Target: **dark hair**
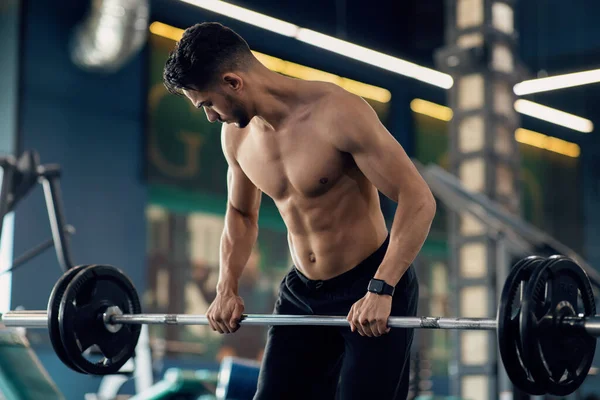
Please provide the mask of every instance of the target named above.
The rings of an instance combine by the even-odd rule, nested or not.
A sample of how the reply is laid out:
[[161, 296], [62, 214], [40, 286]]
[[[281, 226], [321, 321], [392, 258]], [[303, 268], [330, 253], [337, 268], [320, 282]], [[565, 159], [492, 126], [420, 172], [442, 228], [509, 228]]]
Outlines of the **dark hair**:
[[163, 73], [163, 82], [169, 92], [180, 95], [183, 89], [194, 90], [201, 90], [210, 86], [220, 74], [224, 72], [244, 69], [249, 65], [252, 53], [246, 41], [231, 29], [215, 22], [206, 22], [194, 25], [185, 30], [180, 41], [176, 45], [174, 50], [172, 50], [166, 62]]

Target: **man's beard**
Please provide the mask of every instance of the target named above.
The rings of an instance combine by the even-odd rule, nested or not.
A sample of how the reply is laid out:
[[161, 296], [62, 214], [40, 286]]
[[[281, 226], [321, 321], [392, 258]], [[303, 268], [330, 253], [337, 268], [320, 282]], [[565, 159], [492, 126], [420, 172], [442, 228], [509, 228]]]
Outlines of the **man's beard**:
[[233, 117], [233, 123], [237, 125], [240, 128], [245, 128], [249, 124], [251, 119], [250, 118], [247, 112], [241, 106], [237, 106], [234, 108]]

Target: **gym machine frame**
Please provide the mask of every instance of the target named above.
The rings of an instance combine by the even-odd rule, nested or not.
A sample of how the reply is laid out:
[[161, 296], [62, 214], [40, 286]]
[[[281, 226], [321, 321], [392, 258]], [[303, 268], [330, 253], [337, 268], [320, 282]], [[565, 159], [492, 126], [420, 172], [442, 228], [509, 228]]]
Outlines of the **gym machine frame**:
[[39, 165], [39, 155], [34, 151], [25, 151], [18, 160], [14, 157], [10, 156], [0, 158], [0, 166], [3, 171], [0, 192], [0, 239], [4, 222], [4, 217], [15, 209], [17, 203], [33, 189], [37, 183], [42, 185], [52, 233], [52, 238], [36, 246], [14, 260], [10, 268], [13, 269], [32, 259], [54, 245], [59, 265], [64, 273], [73, 267], [71, 252], [68, 235], [74, 233], [75, 229], [70, 225], [66, 225], [62, 197], [59, 181], [61, 174], [61, 168], [58, 164]]

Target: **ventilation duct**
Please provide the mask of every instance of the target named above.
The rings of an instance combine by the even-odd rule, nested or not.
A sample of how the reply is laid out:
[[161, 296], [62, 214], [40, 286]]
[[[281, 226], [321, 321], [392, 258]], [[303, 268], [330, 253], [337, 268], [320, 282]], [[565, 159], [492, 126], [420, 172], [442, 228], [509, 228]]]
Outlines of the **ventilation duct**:
[[144, 44], [147, 36], [149, 15], [149, 7], [148, 0], [92, 0], [90, 11], [76, 27], [72, 38], [71, 57], [74, 63], [85, 70], [104, 72], [113, 72], [118, 70], [134, 56]]

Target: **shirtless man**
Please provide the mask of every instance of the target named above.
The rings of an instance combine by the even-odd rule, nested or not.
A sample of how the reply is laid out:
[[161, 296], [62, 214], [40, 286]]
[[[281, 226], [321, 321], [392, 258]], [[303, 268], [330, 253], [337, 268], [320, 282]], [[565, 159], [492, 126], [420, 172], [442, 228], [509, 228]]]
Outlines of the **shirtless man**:
[[[258, 235], [258, 218], [262, 192], [272, 197], [287, 227], [289, 245], [294, 265], [282, 281], [274, 312], [282, 314], [346, 316], [350, 327], [288, 326], [270, 327], [255, 399], [300, 400], [370, 400], [405, 399], [408, 391], [409, 355], [413, 337], [412, 329], [389, 329], [386, 324], [389, 316], [415, 316], [417, 307], [418, 285], [412, 263], [427, 237], [435, 211], [435, 201], [428, 187], [401, 146], [381, 123], [373, 109], [362, 99], [332, 84], [293, 79], [270, 71], [255, 58], [243, 38], [219, 23], [201, 23], [187, 29], [167, 60], [164, 71], [164, 83], [170, 92], [184, 95], [199, 109], [203, 109], [210, 122], [222, 121], [222, 149], [228, 164], [228, 200], [220, 249], [220, 269], [216, 297], [206, 313], [212, 329], [222, 333], [236, 332], [244, 309], [243, 299], [238, 296], [238, 281]], [[389, 233], [380, 207], [378, 190], [399, 204]]]

